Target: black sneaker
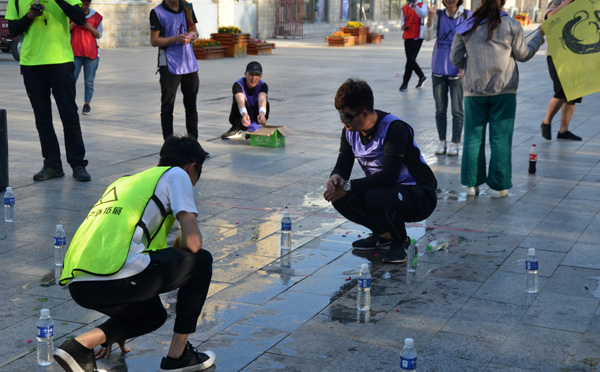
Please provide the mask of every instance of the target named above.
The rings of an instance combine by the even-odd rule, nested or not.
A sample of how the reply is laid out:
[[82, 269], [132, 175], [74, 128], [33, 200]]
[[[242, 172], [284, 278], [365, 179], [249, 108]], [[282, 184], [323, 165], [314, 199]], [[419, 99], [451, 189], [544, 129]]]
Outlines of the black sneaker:
[[74, 339], [64, 342], [54, 353], [54, 358], [59, 365], [67, 372], [97, 372], [96, 362], [93, 350], [86, 348]]
[[75, 178], [80, 182], [87, 182], [91, 181], [91, 177], [90, 175], [83, 166], [79, 166], [77, 167], [73, 167], [73, 177]]
[[90, 115], [91, 113], [91, 108], [89, 104], [87, 103], [85, 103], [83, 107], [82, 114], [85, 115]]
[[408, 243], [407, 241], [401, 242], [392, 242], [389, 250], [385, 256], [383, 261], [387, 263], [402, 263], [406, 262], [407, 255], [406, 251], [410, 244], [410, 238], [408, 238]]
[[420, 78], [419, 77], [418, 85], [417, 83], [416, 88], [418, 88], [422, 87], [427, 79], [428, 78], [424, 76]]
[[63, 177], [64, 173], [62, 169], [54, 169], [46, 167], [43, 167], [40, 171], [33, 176], [33, 180], [37, 181], [41, 181], [48, 180], [52, 178], [56, 178]]
[[233, 128], [228, 131], [224, 133], [221, 135], [221, 139], [225, 139], [240, 138], [242, 137], [242, 133], [241, 130], [233, 129]]
[[178, 359], [172, 358], [167, 356], [162, 358], [160, 367], [162, 371], [173, 371], [180, 372], [204, 370], [210, 368], [215, 362], [216, 358], [216, 354], [211, 351], [198, 352], [188, 340], [182, 356]]
[[399, 89], [399, 91], [404, 92], [402, 91], [407, 91], [407, 84], [402, 84]]
[[541, 125], [541, 136], [547, 140], [551, 140], [552, 139], [551, 134], [551, 124], [547, 124], [543, 123]]
[[569, 131], [562, 133], [559, 131], [557, 135], [557, 139], [564, 139], [577, 141], [581, 141], [583, 139]]
[[353, 249], [360, 250], [369, 250], [389, 248], [392, 243], [392, 240], [385, 239], [375, 235], [372, 235], [367, 238], [361, 239], [353, 242], [352, 245]]

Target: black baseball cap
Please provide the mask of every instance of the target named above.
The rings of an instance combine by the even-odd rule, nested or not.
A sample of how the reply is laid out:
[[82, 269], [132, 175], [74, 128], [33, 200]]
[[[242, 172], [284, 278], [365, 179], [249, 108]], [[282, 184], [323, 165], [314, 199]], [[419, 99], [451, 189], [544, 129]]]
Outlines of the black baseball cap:
[[251, 73], [258, 73], [262, 75], [262, 67], [259, 62], [253, 61], [249, 63], [246, 68], [246, 72]]

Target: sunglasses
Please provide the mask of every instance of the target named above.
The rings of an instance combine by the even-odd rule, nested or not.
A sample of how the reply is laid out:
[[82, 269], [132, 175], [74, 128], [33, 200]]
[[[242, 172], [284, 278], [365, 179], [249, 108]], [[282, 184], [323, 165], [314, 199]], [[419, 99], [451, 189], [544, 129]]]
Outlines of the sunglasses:
[[341, 122], [346, 123], [344, 124], [349, 124], [354, 121], [354, 120], [362, 111], [359, 113], [355, 115], [354, 115], [340, 111], [342, 110], [338, 111], [340, 118]]

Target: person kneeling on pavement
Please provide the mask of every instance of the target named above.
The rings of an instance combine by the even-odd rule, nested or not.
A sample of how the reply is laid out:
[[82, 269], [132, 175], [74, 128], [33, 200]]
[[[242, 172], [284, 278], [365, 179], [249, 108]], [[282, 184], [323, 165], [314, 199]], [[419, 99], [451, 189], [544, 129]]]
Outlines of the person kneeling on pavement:
[[[169, 349], [159, 367], [164, 371], [203, 370], [213, 365], [216, 358], [214, 351], [198, 352], [187, 340], [188, 334], [194, 332], [207, 295], [212, 275], [212, 255], [203, 249], [202, 238], [196, 219], [198, 212], [195, 205], [193, 187], [199, 180], [206, 154], [195, 138], [170, 136], [161, 147], [159, 165], [131, 176], [122, 177], [113, 183], [94, 206], [75, 234], [66, 255], [60, 285], [67, 285], [74, 301], [81, 306], [107, 315], [109, 319], [92, 330], [66, 341], [55, 351], [54, 358], [67, 372], [96, 372], [96, 358], [109, 357], [113, 343], [118, 343], [122, 352], [130, 351], [125, 346], [126, 340], [150, 333], [163, 325], [168, 317], [158, 295], [178, 289], [174, 331]], [[176, 218], [181, 224], [181, 233], [171, 247], [167, 247], [166, 238]]]
[[265, 125], [269, 116], [270, 107], [267, 99], [268, 93], [268, 86], [262, 79], [262, 67], [259, 62], [253, 61], [248, 64], [244, 76], [236, 81], [232, 86], [233, 100], [229, 120], [231, 128], [220, 136], [223, 139], [242, 138], [242, 131], [254, 132]]
[[[323, 195], [326, 200], [332, 202], [335, 209], [347, 219], [372, 230], [372, 236], [352, 242], [353, 249], [360, 250], [389, 249], [384, 258], [384, 262], [401, 263], [406, 261], [406, 250], [410, 243], [405, 227], [405, 222], [421, 221], [431, 215], [437, 205], [437, 197], [436, 193], [437, 181], [432, 171], [426, 163], [415, 141], [413, 128], [399, 118], [389, 113], [374, 109], [374, 97], [371, 88], [364, 80], [349, 79], [338, 89], [335, 99], [335, 106], [339, 113], [343, 126], [339, 154], [336, 164], [326, 185], [326, 190]], [[350, 180], [355, 157], [365, 173], [365, 177]]]

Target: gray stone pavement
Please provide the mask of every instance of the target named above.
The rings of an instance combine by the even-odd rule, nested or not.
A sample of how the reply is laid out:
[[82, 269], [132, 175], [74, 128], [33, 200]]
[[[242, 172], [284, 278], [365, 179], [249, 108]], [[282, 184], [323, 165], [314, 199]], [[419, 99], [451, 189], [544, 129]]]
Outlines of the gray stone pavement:
[[[430, 80], [420, 90], [413, 79], [408, 92], [398, 93], [405, 58], [400, 33], [389, 33], [381, 44], [338, 49], [326, 47], [322, 39], [279, 41], [273, 55], [256, 58], [263, 64], [272, 104], [271, 124], [288, 126], [292, 132], [284, 148], [251, 147], [246, 140], [223, 141], [218, 136], [228, 128], [231, 86], [252, 58], [199, 61], [201, 85], [198, 99], [201, 143], [212, 155], [195, 190], [205, 247], [214, 255], [214, 275], [209, 298], [191, 340], [197, 348], [215, 350], [218, 360], [212, 371], [397, 371], [404, 337], [413, 337], [419, 353], [419, 371], [597, 371], [600, 360], [600, 266], [597, 255], [600, 238], [600, 159], [599, 94], [588, 96], [576, 110], [570, 128], [585, 139], [581, 142], [542, 140], [539, 130], [552, 91], [543, 50], [527, 63], [519, 65], [521, 78], [513, 146], [513, 188], [507, 198], [491, 199], [485, 186], [478, 197], [467, 197], [460, 183], [460, 157], [433, 156], [437, 140]], [[0, 55], [0, 106], [8, 111], [10, 179], [17, 198], [17, 221], [9, 228], [3, 224], [0, 243], [0, 371], [38, 371], [35, 359], [35, 326], [41, 307], [49, 307], [55, 322], [56, 345], [98, 324], [104, 316], [77, 306], [66, 290], [53, 284], [53, 234], [56, 223], [64, 224], [69, 239], [104, 189], [117, 178], [155, 165], [162, 141], [159, 120], [159, 83], [155, 73], [156, 50], [149, 48], [102, 49], [91, 116], [80, 116], [93, 182], [79, 184], [71, 176], [39, 183], [30, 178], [43, 166], [31, 108], [16, 64], [8, 54]], [[341, 126], [332, 102], [337, 88], [348, 76], [365, 78], [374, 88], [376, 107], [399, 115], [415, 128], [419, 145], [439, 180], [438, 208], [428, 220], [409, 225], [409, 235], [417, 239], [421, 254], [416, 277], [408, 282], [404, 265], [383, 265], [380, 252], [353, 254], [350, 243], [368, 231], [341, 218], [320, 196], [337, 155]], [[162, 297], [172, 317], [157, 332], [129, 341], [132, 352], [100, 361], [99, 367], [111, 371], [156, 371], [170, 341], [175, 297], [172, 293]], [[364, 262], [369, 263], [373, 274], [372, 307], [368, 324], [356, 322], [356, 273]], [[282, 209], [287, 206], [295, 220], [292, 257], [279, 258], [278, 231]], [[534, 295], [525, 294], [524, 258], [528, 247], [536, 247], [540, 263], [540, 292]], [[452, 243], [447, 251], [423, 254], [428, 241], [447, 237]], [[538, 146], [538, 174], [527, 175], [528, 150], [533, 142]], [[418, 60], [429, 76], [432, 44], [425, 42]], [[176, 131], [184, 131], [181, 96], [176, 103]], [[55, 127], [61, 127], [55, 111]], [[61, 370], [54, 364], [47, 371]], [[553, 137], [559, 128], [555, 120]]]

